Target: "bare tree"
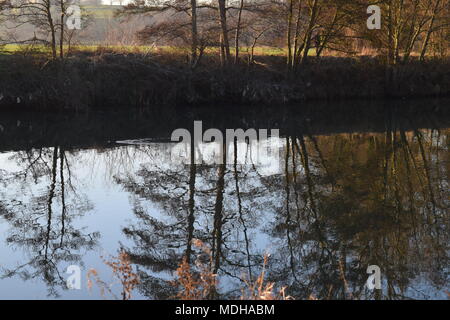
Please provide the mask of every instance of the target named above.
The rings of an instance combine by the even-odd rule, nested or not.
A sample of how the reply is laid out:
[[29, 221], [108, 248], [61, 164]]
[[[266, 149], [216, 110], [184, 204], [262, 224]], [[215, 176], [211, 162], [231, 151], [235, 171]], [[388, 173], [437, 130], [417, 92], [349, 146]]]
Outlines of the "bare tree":
[[211, 30], [210, 21], [206, 14], [199, 13], [199, 9], [206, 8], [213, 8], [209, 5], [204, 5], [198, 6], [197, 0], [153, 0], [149, 1], [139, 0], [135, 0], [133, 3], [129, 4], [122, 9], [118, 11], [117, 16], [144, 15], [149, 15], [154, 18], [152, 23], [143, 29], [140, 33], [140, 39], [144, 41], [181, 41], [182, 44], [190, 47], [190, 64], [193, 69], [198, 63], [208, 42], [206, 39]]
[[244, 6], [244, 0], [240, 0], [240, 4], [239, 6], [237, 22], [235, 36], [235, 59], [234, 61], [235, 65], [238, 61], [239, 57], [239, 42], [241, 29], [242, 15], [243, 10]]
[[288, 70], [295, 70], [299, 64], [306, 63], [311, 50], [314, 49], [317, 56], [321, 56], [326, 49], [331, 51], [348, 52], [348, 42], [350, 37], [346, 34], [350, 28], [353, 21], [352, 16], [356, 4], [352, 1], [344, 0], [333, 1], [325, 0], [288, 0], [286, 8], [287, 16], [286, 36], [287, 50], [287, 61]]
[[19, 27], [27, 24], [31, 24], [35, 27], [38, 34], [34, 33], [34, 37], [30, 39], [25, 39], [24, 43], [29, 41], [45, 43], [49, 45], [51, 49], [53, 59], [56, 59], [57, 55], [57, 28], [56, 13], [53, 6], [52, 0], [39, 0], [35, 1], [19, 0], [12, 2], [13, 1], [8, 2], [6, 9], [6, 15], [9, 20], [15, 23], [15, 27]]
[[[424, 60], [426, 52], [433, 34], [439, 31], [449, 27], [448, 13], [446, 10], [449, 4], [449, 0], [384, 0], [379, 2], [382, 14], [382, 26], [381, 30], [370, 30], [364, 29], [361, 33], [361, 37], [370, 41], [371, 45], [386, 56], [388, 63], [393, 65], [407, 62], [414, 52], [418, 52], [421, 60]], [[367, 5], [367, 1], [361, 3], [361, 5]]]
[[[26, 0], [8, 0], [3, 3], [1, 16], [10, 23], [10, 29], [20, 29], [21, 27], [30, 26], [34, 27], [33, 36], [23, 39], [12, 38], [6, 40], [10, 42], [23, 44], [32, 43], [37, 43], [49, 46], [51, 50], [52, 58], [55, 59], [59, 56], [62, 60], [64, 56], [64, 46], [69, 44], [77, 29], [71, 29], [66, 27], [67, 19], [69, 15], [68, 9], [74, 4], [73, 0], [36, 0], [32, 1]], [[87, 25], [89, 18], [85, 10], [80, 10], [80, 25], [83, 26]]]

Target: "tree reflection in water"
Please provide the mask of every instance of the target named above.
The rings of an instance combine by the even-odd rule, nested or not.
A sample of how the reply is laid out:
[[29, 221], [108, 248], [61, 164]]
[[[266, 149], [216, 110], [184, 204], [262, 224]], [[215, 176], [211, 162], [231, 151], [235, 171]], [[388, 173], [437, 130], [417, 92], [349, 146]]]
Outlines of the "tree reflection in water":
[[[57, 296], [65, 286], [64, 268], [69, 264], [83, 264], [87, 252], [101, 246], [120, 250], [124, 248], [138, 268], [141, 281], [139, 289], [142, 296], [154, 299], [175, 297], [174, 287], [169, 283], [184, 255], [190, 263], [206, 258], [192, 244], [192, 239], [200, 239], [212, 249], [211, 269], [222, 279], [210, 298], [227, 298], [240, 297], [243, 279], [254, 280], [260, 273], [265, 252], [271, 253], [266, 270], [267, 280], [288, 288], [286, 294], [303, 300], [312, 295], [320, 299], [389, 299], [446, 297], [444, 291], [448, 288], [449, 194], [448, 188], [450, 129], [422, 129], [412, 120], [400, 120], [388, 115], [384, 123], [384, 129], [374, 132], [357, 128], [359, 133], [338, 133], [352, 130], [320, 131], [309, 127], [309, 122], [296, 119], [284, 130], [279, 161], [281, 172], [267, 176], [258, 166], [238, 164], [236, 154], [229, 165], [179, 165], [161, 160], [161, 150], [167, 147], [167, 142], [144, 145], [91, 144], [84, 150], [52, 143], [57, 147], [21, 148], [28, 151], [12, 152], [7, 164], [13, 163], [19, 168], [15, 171], [3, 166], [0, 170], [0, 215], [7, 229], [7, 247], [26, 253], [27, 260], [13, 267], [2, 263], [1, 272], [2, 279], [18, 277], [28, 280], [36, 279], [46, 284], [49, 294]], [[86, 213], [110, 200], [115, 211], [111, 221], [93, 227], [109, 234], [101, 244], [99, 233], [86, 231], [76, 220], [85, 226]], [[94, 194], [84, 195], [83, 187], [92, 182], [76, 176], [80, 172], [87, 174], [98, 171], [116, 187], [112, 197], [107, 198]], [[368, 265], [377, 265], [381, 268], [383, 290], [371, 292], [365, 288]], [[130, 197], [114, 202], [121, 193]], [[84, 170], [72, 170], [76, 165]], [[248, 123], [256, 128], [258, 123]]]
[[[57, 146], [52, 148], [42, 148], [16, 153], [13, 158], [21, 169], [10, 175], [3, 175], [3, 184], [10, 186], [17, 185], [17, 198], [22, 193], [30, 194], [26, 202], [18, 200], [8, 207], [3, 208], [2, 216], [10, 225], [7, 238], [8, 245], [16, 249], [21, 249], [26, 252], [29, 259], [10, 269], [2, 268], [2, 279], [17, 276], [24, 280], [39, 279], [47, 285], [49, 295], [58, 296], [58, 288], [66, 288], [66, 279], [64, 267], [70, 264], [82, 265], [82, 250], [92, 250], [96, 245], [99, 233], [85, 233], [81, 228], [75, 228], [72, 224], [74, 218], [83, 216], [85, 212], [91, 209], [91, 205], [85, 197], [77, 192], [72, 182], [71, 170], [64, 148]], [[33, 190], [32, 185], [41, 186], [44, 190]]]
[[[312, 294], [321, 299], [377, 299], [430, 298], [430, 294], [444, 293], [448, 283], [448, 248], [449, 220], [448, 214], [449, 130], [418, 130], [406, 131], [399, 125], [388, 121], [385, 133], [363, 133], [324, 135], [312, 135], [306, 132], [285, 137], [282, 158], [283, 174], [268, 176], [259, 175], [257, 167], [245, 167], [240, 164], [211, 166], [202, 165], [162, 168], [144, 164], [136, 174], [117, 178], [117, 182], [134, 194], [134, 213], [138, 219], [122, 230], [135, 244], [126, 249], [140, 269], [142, 293], [151, 298], [167, 298], [175, 294], [167, 281], [185, 254], [190, 261], [197, 254], [189, 243], [195, 237], [209, 244], [213, 252], [213, 268], [223, 280], [216, 297], [238, 297], [243, 278], [251, 279], [258, 275], [265, 249], [271, 253], [268, 269], [268, 280], [288, 286], [287, 294], [300, 299], [308, 298]], [[383, 290], [373, 293], [365, 288], [367, 266], [379, 265], [382, 271]], [[142, 205], [148, 201], [157, 204], [163, 212], [163, 217], [151, 216]]]

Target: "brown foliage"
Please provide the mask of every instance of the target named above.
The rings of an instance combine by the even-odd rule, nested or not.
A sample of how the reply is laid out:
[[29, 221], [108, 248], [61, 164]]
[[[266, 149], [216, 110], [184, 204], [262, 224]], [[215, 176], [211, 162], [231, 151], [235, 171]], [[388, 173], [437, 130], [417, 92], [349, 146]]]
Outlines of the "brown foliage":
[[[136, 273], [134, 273], [129, 256], [125, 251], [120, 251], [118, 257], [110, 257], [109, 261], [102, 257], [105, 264], [109, 266], [112, 270], [114, 278], [119, 281], [122, 287], [122, 292], [121, 294], [122, 300], [130, 300], [132, 297], [132, 292], [139, 283], [139, 279]], [[94, 269], [90, 269], [87, 274], [88, 282], [88, 288], [92, 290], [94, 280], [99, 287], [103, 297], [107, 292], [117, 299], [117, 297], [111, 289], [115, 282], [109, 284], [102, 280], [100, 278], [97, 271]]]
[[175, 298], [182, 300], [196, 300], [209, 299], [214, 292], [217, 286], [217, 275], [213, 273], [211, 269], [212, 257], [210, 250], [202, 241], [195, 239], [193, 242], [194, 246], [200, 248], [209, 258], [208, 262], [203, 262], [200, 258], [196, 260], [194, 268], [187, 262], [187, 258], [185, 257], [179, 267], [176, 271], [177, 277], [172, 283], [179, 291]]
[[[198, 300], [211, 299], [216, 293], [218, 283], [217, 274], [213, 273], [211, 268], [212, 262], [212, 255], [209, 247], [200, 240], [194, 238], [193, 245], [201, 249], [203, 253], [208, 259], [204, 259], [200, 256], [192, 267], [187, 261], [187, 257], [184, 258], [176, 272], [177, 277], [172, 283], [179, 291], [175, 298], [182, 300]], [[271, 282], [265, 282], [265, 270], [269, 257], [266, 253], [264, 257], [263, 269], [259, 276], [254, 281], [243, 279], [247, 287], [243, 288], [240, 299], [245, 300], [292, 300], [293, 298], [285, 294], [286, 287], [281, 288], [277, 293], [275, 290], [275, 283]]]
[[243, 288], [242, 291], [241, 300], [292, 300], [292, 297], [285, 294], [286, 287], [282, 287], [277, 294], [274, 288], [276, 283], [270, 282], [265, 282], [265, 269], [270, 255], [266, 254], [264, 256], [263, 268], [259, 276], [254, 281], [244, 280], [248, 288]]

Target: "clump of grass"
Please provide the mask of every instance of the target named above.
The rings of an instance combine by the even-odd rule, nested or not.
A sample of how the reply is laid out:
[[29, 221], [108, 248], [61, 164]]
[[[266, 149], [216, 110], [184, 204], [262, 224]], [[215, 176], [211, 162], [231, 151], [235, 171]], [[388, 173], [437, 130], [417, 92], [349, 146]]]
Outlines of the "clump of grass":
[[108, 259], [102, 258], [105, 264], [109, 266], [112, 270], [115, 281], [109, 284], [100, 278], [98, 272], [94, 269], [90, 269], [87, 274], [88, 280], [88, 287], [91, 291], [94, 282], [99, 286], [102, 297], [107, 292], [117, 299], [119, 298], [113, 293], [112, 286], [118, 282], [122, 285], [122, 291], [121, 296], [122, 300], [130, 300], [132, 297], [132, 293], [134, 289], [139, 283], [139, 279], [138, 274], [134, 273], [130, 258], [126, 252], [122, 250], [117, 257], [111, 257]]

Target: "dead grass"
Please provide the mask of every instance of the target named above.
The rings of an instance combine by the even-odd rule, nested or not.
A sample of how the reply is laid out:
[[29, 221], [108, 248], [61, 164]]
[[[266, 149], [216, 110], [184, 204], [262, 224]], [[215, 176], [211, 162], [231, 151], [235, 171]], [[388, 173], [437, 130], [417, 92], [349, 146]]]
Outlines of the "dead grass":
[[285, 291], [287, 287], [283, 287], [276, 293], [275, 287], [275, 283], [265, 281], [265, 272], [269, 257], [269, 255], [265, 253], [264, 258], [263, 267], [261, 272], [257, 278], [253, 281], [244, 279], [244, 281], [247, 287], [242, 289], [241, 300], [293, 300], [293, 297], [286, 295]]
[[182, 300], [202, 300], [210, 298], [215, 292], [218, 284], [217, 275], [213, 273], [211, 269], [212, 261], [212, 255], [209, 247], [199, 240], [194, 240], [193, 242], [194, 246], [201, 249], [204, 254], [208, 257], [208, 261], [203, 261], [200, 257], [196, 260], [194, 265], [192, 266], [187, 262], [187, 258], [185, 257], [176, 271], [177, 278], [171, 284], [177, 288], [178, 293], [175, 298]]
[[148, 109], [166, 106], [192, 106], [222, 104], [247, 105], [251, 104], [278, 105], [314, 100], [332, 101], [354, 99], [440, 97], [447, 97], [450, 91], [450, 81], [448, 75], [449, 60], [433, 60], [422, 63], [416, 61], [394, 68], [387, 68], [381, 59], [369, 57], [312, 59], [295, 74], [286, 74], [284, 56], [270, 55], [257, 57], [256, 62], [250, 65], [243, 62], [223, 68], [215, 55], [207, 55], [193, 72], [186, 64], [187, 56], [181, 52], [176, 54], [152, 53], [119, 53], [115, 50], [103, 47], [92, 52], [79, 50], [63, 61], [48, 62], [43, 55], [28, 55], [26, 50], [22, 54], [0, 55], [0, 92], [4, 97], [0, 102], [0, 107], [39, 110], [72, 110], [76, 111], [111, 108], [127, 110], [133, 108]]
[[95, 269], [90, 269], [87, 274], [89, 290], [92, 290], [94, 282], [99, 287], [101, 295], [105, 297], [107, 292], [116, 299], [119, 299], [112, 288], [118, 282], [121, 286], [122, 290], [121, 295], [121, 300], [130, 300], [132, 297], [132, 293], [134, 289], [139, 283], [139, 279], [136, 273], [134, 273], [129, 256], [126, 252], [120, 251], [117, 257], [111, 257], [108, 259], [102, 258], [103, 262], [111, 268], [114, 280], [110, 283], [103, 281]]
[[[175, 298], [182, 300], [201, 300], [210, 299], [217, 295], [217, 289], [219, 282], [218, 276], [212, 272], [212, 256], [210, 248], [200, 240], [196, 239], [192, 242], [194, 246], [201, 249], [202, 254], [198, 257], [193, 265], [189, 265], [185, 256], [176, 272], [177, 278], [171, 283], [177, 288], [178, 292]], [[258, 277], [254, 280], [242, 279], [246, 286], [241, 291], [240, 300], [293, 300], [293, 298], [285, 294], [286, 287], [282, 287], [278, 292], [275, 288], [275, 283], [265, 281], [265, 269], [270, 255], [265, 254], [262, 270]]]

